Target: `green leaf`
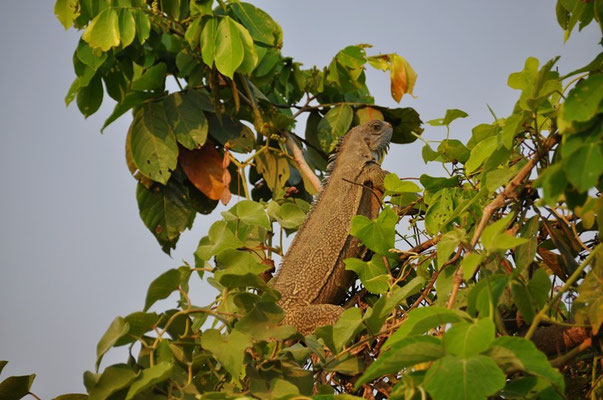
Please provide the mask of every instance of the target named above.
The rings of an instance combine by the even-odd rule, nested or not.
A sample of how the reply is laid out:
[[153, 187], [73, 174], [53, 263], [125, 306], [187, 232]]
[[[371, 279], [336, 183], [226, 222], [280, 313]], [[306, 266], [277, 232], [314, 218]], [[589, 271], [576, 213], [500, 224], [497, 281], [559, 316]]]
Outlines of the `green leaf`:
[[458, 140], [446, 139], [442, 141], [438, 147], [438, 153], [443, 157], [443, 162], [450, 162], [454, 163], [458, 162], [465, 163], [469, 159], [470, 151]]
[[491, 319], [484, 318], [474, 323], [462, 322], [454, 324], [445, 334], [443, 340], [445, 349], [447, 353], [460, 357], [466, 357], [476, 355], [486, 350], [495, 338], [495, 326]]
[[603, 322], [603, 296], [600, 295], [603, 291], [603, 263], [598, 255], [596, 261], [592, 263], [592, 269], [586, 276], [578, 289], [578, 297], [573, 301], [572, 310], [575, 314], [577, 323], [588, 323], [592, 327], [593, 335], [598, 333]]
[[26, 396], [29, 392], [32, 384], [36, 376], [34, 373], [30, 375], [18, 376], [11, 376], [0, 382], [0, 400], [17, 400], [22, 398]]
[[520, 132], [522, 126], [525, 121], [523, 114], [513, 114], [505, 119], [503, 128], [501, 134], [503, 144], [507, 149], [511, 149], [513, 146], [515, 136]]
[[347, 105], [340, 105], [329, 110], [325, 116], [319, 123], [317, 128], [320, 147], [326, 153], [332, 152], [336, 145], [339, 137], [341, 137], [347, 133], [352, 122], [353, 116], [353, 111], [351, 107]]
[[410, 107], [404, 108], [397, 108], [393, 109], [381, 107], [374, 107], [383, 113], [385, 120], [393, 126], [392, 143], [404, 144], [413, 142], [422, 134], [423, 130], [421, 127], [422, 122], [417, 111]]
[[130, 10], [125, 8], [119, 9], [119, 23], [120, 39], [122, 47], [124, 48], [130, 45], [133, 41], [135, 37], [136, 33], [136, 22], [134, 16]]
[[481, 263], [483, 259], [482, 255], [475, 253], [466, 254], [461, 262], [461, 267], [465, 279], [470, 279], [473, 275], [478, 267]]
[[434, 235], [444, 229], [447, 222], [453, 214], [454, 210], [454, 207], [452, 195], [452, 190], [446, 189], [442, 189], [439, 197], [429, 205], [425, 215], [425, 226], [428, 233]]
[[369, 262], [354, 258], [348, 258], [344, 260], [346, 266], [346, 270], [354, 271], [359, 277], [365, 288], [370, 292], [374, 294], [381, 294], [387, 292], [391, 279], [384, 264], [383, 256], [375, 254]]
[[57, 17], [66, 30], [72, 26], [74, 21], [80, 14], [79, 1], [77, 0], [57, 0], [54, 7], [54, 12]]
[[222, 220], [219, 220], [210, 227], [207, 237], [203, 238], [200, 242], [195, 254], [195, 256], [205, 261], [209, 260], [213, 256], [226, 249], [235, 249], [243, 246], [243, 242], [230, 230], [226, 222]]
[[240, 37], [238, 29], [235, 22], [230, 17], [226, 16], [219, 22], [216, 33], [215, 52], [215, 63], [218, 70], [224, 75], [230, 78], [233, 78], [234, 73], [244, 60], [244, 51], [243, 42]]
[[210, 18], [206, 23], [203, 28], [201, 35], [201, 42], [202, 48], [201, 50], [204, 63], [211, 67], [214, 63], [216, 51], [216, 46], [218, 26], [218, 20], [215, 18]]
[[130, 387], [126, 396], [126, 400], [131, 400], [138, 394], [150, 387], [169, 378], [172, 373], [173, 364], [166, 362], [161, 362], [149, 368], [143, 369], [139, 376], [132, 382]]
[[159, 315], [155, 313], [147, 313], [138, 311], [128, 315], [124, 319], [129, 326], [128, 334], [122, 337], [115, 343], [114, 347], [120, 346], [134, 342], [140, 338], [146, 333], [152, 330], [159, 319]]
[[283, 204], [279, 206], [276, 202], [273, 201], [268, 204], [267, 210], [270, 217], [277, 221], [283, 228], [290, 229], [298, 229], [306, 218], [306, 212], [304, 208], [300, 207], [301, 201], [297, 199], [295, 203], [289, 202]]
[[384, 177], [384, 185], [386, 190], [387, 190], [386, 194], [399, 193], [414, 193], [422, 191], [414, 182], [400, 180], [398, 176], [394, 173], [390, 173]]
[[331, 371], [340, 373], [346, 375], [353, 376], [359, 374], [364, 368], [364, 362], [357, 357], [348, 354], [343, 356], [342, 355], [342, 359], [335, 359], [323, 365], [322, 368], [326, 371]]
[[102, 360], [103, 356], [108, 350], [112, 348], [117, 341], [122, 337], [128, 333], [129, 329], [129, 325], [122, 317], [116, 317], [113, 321], [100, 340], [97, 345], [96, 352], [97, 356], [96, 365], [97, 370]]
[[180, 92], [174, 93], [167, 97], [163, 102], [168, 123], [178, 142], [188, 149], [192, 150], [205, 144], [209, 129], [209, 123], [202, 110], [207, 107], [204, 103], [204, 97], [197, 91], [190, 90], [185, 92]]
[[81, 40], [80, 41], [76, 50], [76, 55], [79, 60], [90, 68], [95, 71], [106, 61], [108, 57], [107, 53], [104, 53], [97, 50], [93, 50], [85, 41]]
[[252, 345], [252, 341], [246, 334], [242, 333], [237, 330], [233, 330], [229, 335], [223, 336], [218, 330], [210, 329], [202, 333], [201, 342], [201, 346], [212, 353], [228, 372], [234, 381], [238, 380], [242, 372], [244, 353], [246, 349]]
[[427, 123], [433, 126], [449, 126], [450, 123], [459, 118], [465, 118], [469, 115], [467, 113], [461, 110], [457, 109], [448, 109], [446, 112], [445, 117], [443, 118], [427, 121]]
[[76, 100], [79, 109], [86, 118], [95, 113], [99, 109], [103, 99], [103, 88], [100, 76], [95, 76], [88, 85], [79, 89]]
[[131, 87], [132, 90], [163, 90], [165, 83], [165, 78], [167, 70], [167, 64], [161, 62], [155, 65], [154, 65], [149, 68], [139, 77], [132, 82]]
[[141, 9], [137, 9], [133, 11], [133, 15], [135, 19], [137, 36], [140, 44], [144, 44], [150, 35], [151, 27], [149, 16]]
[[119, 46], [120, 42], [119, 20], [118, 15], [115, 9], [111, 7], [103, 9], [98, 15], [97, 14], [87, 27], [82, 36], [83, 40], [89, 43], [92, 48], [107, 51], [113, 47]]
[[543, 190], [543, 196], [546, 203], [550, 205], [555, 205], [559, 196], [563, 194], [568, 184], [566, 173], [562, 163], [557, 163], [550, 165], [541, 172], [538, 181]]
[[600, 176], [603, 172], [603, 143], [600, 141], [586, 141], [585, 143], [570, 154], [569, 157], [563, 159], [563, 166], [569, 181], [581, 192], [585, 192], [597, 184]]
[[117, 364], [108, 367], [104, 370], [98, 381], [89, 391], [89, 398], [93, 400], [104, 400], [113, 394], [119, 391], [123, 388], [126, 387], [136, 378], [137, 374], [133, 371], [131, 367], [125, 364]]
[[255, 41], [271, 46], [278, 45], [278, 40], [280, 28], [278, 25], [267, 13], [251, 4], [244, 2], [235, 2], [230, 5], [235, 15], [251, 33], [252, 36]]
[[481, 240], [484, 248], [490, 252], [498, 250], [507, 250], [528, 242], [528, 240], [524, 238], [519, 238], [511, 235], [505, 232], [506, 228], [513, 216], [511, 213], [505, 217], [487, 226], [482, 233]]
[[423, 286], [425, 282], [425, 278], [417, 276], [405, 285], [403, 287], [395, 286], [390, 292], [385, 295], [380, 297], [370, 310], [366, 312], [364, 317], [366, 326], [372, 334], [378, 332], [393, 309], [401, 303], [406, 302], [407, 298], [417, 293]]
[[563, 377], [557, 370], [552, 367], [544, 354], [539, 351], [531, 341], [520, 337], [502, 336], [493, 341], [489, 354], [502, 370], [519, 370], [547, 380], [553, 384], [562, 394], [565, 386]]
[[395, 344], [387, 352], [382, 352], [378, 359], [368, 367], [365, 372], [355, 384], [356, 389], [360, 388], [363, 384], [384, 375], [396, 373], [404, 368], [408, 368], [420, 363], [436, 360], [444, 356], [445, 352], [440, 339], [432, 336], [412, 336], [404, 339]]
[[448, 260], [454, 251], [462, 241], [466, 239], [466, 232], [459, 230], [453, 230], [443, 235], [438, 243], [436, 247], [437, 251], [437, 262], [438, 268], [441, 268]]
[[479, 312], [480, 317], [485, 317], [491, 314], [496, 308], [500, 298], [506, 287], [509, 280], [508, 276], [500, 274], [492, 275], [482, 279], [471, 289], [467, 298], [467, 312], [474, 317]]
[[249, 75], [254, 70], [257, 65], [258, 61], [258, 56], [254, 46], [253, 40], [248, 30], [242, 25], [238, 23], [233, 21], [237, 29], [244, 48], [244, 57], [242, 62], [238, 69], [239, 72], [245, 73]]
[[465, 171], [468, 175], [473, 172], [479, 168], [482, 164], [494, 151], [498, 146], [498, 138], [495, 136], [491, 136], [476, 144], [471, 151], [469, 158], [465, 164]]
[[297, 330], [292, 326], [278, 326], [285, 314], [280, 307], [272, 301], [259, 301], [253, 307], [244, 317], [236, 322], [235, 329], [248, 335], [257, 340], [283, 340], [295, 334]]
[[131, 127], [130, 143], [133, 159], [137, 167], [142, 174], [157, 182], [166, 184], [177, 164], [178, 148], [175, 136], [172, 132], [168, 123], [163, 104], [159, 103], [147, 103], [136, 112]]
[[435, 193], [443, 188], [447, 188], [458, 187], [461, 181], [461, 177], [457, 175], [450, 178], [434, 177], [424, 174], [419, 177], [420, 182], [423, 186], [427, 192]]
[[251, 200], [241, 200], [227, 212], [221, 212], [226, 221], [239, 219], [242, 222], [249, 225], [259, 226], [269, 230], [272, 228], [263, 206], [261, 204]]
[[384, 345], [384, 349], [388, 349], [409, 336], [421, 334], [433, 328], [444, 324], [465, 321], [470, 319], [469, 315], [459, 310], [452, 310], [437, 306], [431, 306], [429, 307], [417, 308], [408, 313], [408, 317], [399, 329], [388, 339]]
[[132, 92], [128, 92], [125, 97], [121, 103], [116, 104], [114, 109], [110, 116], [106, 119], [101, 130], [101, 134], [104, 130], [104, 129], [132, 108], [140, 104], [146, 100], [153, 98], [156, 96], [154, 93], [144, 92], [139, 92], [136, 91]]
[[200, 43], [200, 38], [202, 30], [201, 25], [202, 18], [199, 17], [192, 20], [185, 33], [184, 37], [186, 41], [193, 50], [196, 50]]
[[145, 225], [153, 234], [161, 245], [163, 250], [168, 253], [170, 249], [175, 247], [181, 233], [192, 225], [195, 213], [190, 202], [188, 188], [181, 182], [177, 182], [170, 180], [166, 186], [160, 187], [156, 186], [149, 190], [142, 184], [138, 184], [136, 196], [139, 207], [140, 215]]
[[360, 239], [368, 248], [377, 253], [383, 255], [389, 255], [389, 249], [394, 248], [395, 230], [395, 226], [398, 221], [397, 215], [390, 207], [386, 207], [373, 222], [364, 216], [360, 215], [353, 216], [350, 234]]
[[262, 288], [267, 287], [265, 283], [258, 275], [266, 270], [269, 266], [261, 263], [252, 253], [230, 249], [225, 249], [216, 256], [216, 263], [227, 268], [217, 270], [214, 275], [215, 279], [222, 285], [228, 288], [245, 287], [257, 287]]
[[209, 126], [209, 133], [218, 143], [223, 145], [229, 143], [231, 151], [242, 153], [249, 153], [254, 147], [255, 141], [255, 137], [251, 129], [236, 119], [227, 115], [221, 115], [221, 121], [219, 121], [215, 114], [208, 114]]
[[452, 355], [448, 355], [436, 361], [428, 370], [422, 384], [434, 400], [481, 400], [503, 388], [505, 384], [505, 376], [492, 359], [482, 355], [476, 355], [465, 358], [458, 358]]
[[170, 269], [159, 276], [151, 283], [148, 289], [143, 310], [146, 311], [157, 301], [167, 298], [170, 294], [178, 289], [180, 285], [180, 272], [176, 269]]
[[354, 307], [346, 310], [342, 313], [338, 320], [333, 326], [333, 343], [337, 351], [339, 351], [354, 337], [362, 323], [362, 311], [358, 308]]

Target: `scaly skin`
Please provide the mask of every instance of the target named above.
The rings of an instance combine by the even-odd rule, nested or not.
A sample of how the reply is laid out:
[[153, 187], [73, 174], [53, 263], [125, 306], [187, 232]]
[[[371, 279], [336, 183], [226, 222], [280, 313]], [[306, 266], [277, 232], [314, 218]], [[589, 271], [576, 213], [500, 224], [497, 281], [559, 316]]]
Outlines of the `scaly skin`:
[[361, 256], [364, 250], [357, 239], [349, 235], [352, 217], [356, 215], [363, 215], [371, 219], [375, 218], [379, 212], [380, 200], [384, 191], [383, 182], [386, 172], [382, 170], [376, 157], [384, 152], [391, 139], [392, 129], [388, 122], [373, 121], [352, 129], [344, 137], [339, 147], [327, 185], [318, 196], [313, 208], [292, 242], [277, 274], [270, 284], [282, 294], [279, 304], [286, 314], [282, 324], [296, 326], [301, 334], [310, 334], [317, 326], [330, 325], [337, 321], [344, 309], [337, 305], [342, 300], [354, 279], [354, 273], [345, 270], [344, 258]]

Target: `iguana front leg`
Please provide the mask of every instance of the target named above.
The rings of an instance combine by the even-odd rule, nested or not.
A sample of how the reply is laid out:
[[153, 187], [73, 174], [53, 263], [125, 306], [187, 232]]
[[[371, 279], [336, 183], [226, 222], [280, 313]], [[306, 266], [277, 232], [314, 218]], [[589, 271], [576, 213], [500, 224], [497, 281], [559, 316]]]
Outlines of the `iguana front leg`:
[[389, 174], [389, 172], [382, 169], [380, 165], [375, 162], [370, 162], [366, 164], [361, 177], [364, 185], [370, 184], [372, 188], [376, 189], [383, 194], [385, 192], [384, 181], [385, 176]]

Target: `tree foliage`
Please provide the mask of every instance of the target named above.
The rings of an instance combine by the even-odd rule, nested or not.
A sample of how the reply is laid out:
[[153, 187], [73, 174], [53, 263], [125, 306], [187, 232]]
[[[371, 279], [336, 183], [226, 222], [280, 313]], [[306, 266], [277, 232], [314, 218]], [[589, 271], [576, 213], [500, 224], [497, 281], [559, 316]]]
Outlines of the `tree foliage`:
[[[455, 108], [427, 124], [446, 128], [446, 139], [431, 142], [421, 138], [422, 122], [414, 109], [377, 107], [365, 83], [365, 68], [371, 67], [390, 72], [392, 97], [397, 101], [412, 91], [417, 76], [407, 60], [396, 54], [370, 54], [370, 45], [351, 45], [337, 53], [327, 67], [306, 69], [281, 53], [282, 29], [267, 13], [247, 2], [202, 0], [56, 0], [55, 12], [62, 25], [83, 31], [73, 58], [76, 78], [67, 95], [86, 117], [97, 111], [106, 92], [117, 104], [102, 129], [131, 109], [134, 117], [126, 138], [126, 162], [136, 181], [140, 216], [166, 253], [175, 247], [181, 233], [192, 226], [196, 213], [209, 214], [219, 202], [233, 204], [200, 240], [193, 262], [167, 271], [150, 283], [143, 310], [115, 319], [98, 342], [96, 371], [83, 374], [88, 395], [63, 395], [57, 399], [191, 399], [390, 398], [395, 399], [572, 398], [601, 395], [599, 334], [603, 312], [600, 293], [603, 271], [600, 240], [603, 202], [599, 194], [603, 169], [603, 59], [600, 53], [591, 63], [575, 71], [560, 73], [555, 66], [557, 58], [544, 62], [528, 57], [523, 70], [510, 74], [507, 84], [520, 92], [512, 115], [475, 126], [467, 143], [449, 136], [449, 125], [469, 114]], [[304, 337], [280, 322], [284, 314], [276, 303], [280, 295], [266, 283], [274, 270], [274, 256], [283, 254], [282, 236], [299, 228], [319, 187], [315, 177], [324, 175], [328, 154], [350, 127], [376, 118], [393, 124], [395, 144], [423, 140], [423, 161], [442, 164], [446, 176], [421, 175], [416, 182], [388, 174], [383, 209], [375, 221], [357, 215], [350, 230], [373, 254], [367, 259], [346, 259], [346, 267], [359, 275], [339, 321]], [[592, 22], [602, 26], [603, 1], [558, 0], [557, 17], [567, 39], [571, 32]], [[20, 398], [28, 392], [34, 375], [8, 378], [0, 384], [0, 399]], [[204, 278], [217, 290], [216, 300], [207, 306], [192, 305], [187, 291]], [[99, 368], [106, 351], [128, 345], [131, 356], [123, 363]], [[174, 293], [180, 295], [175, 308], [159, 312], [149, 309]], [[299, 119], [307, 118], [303, 138], [295, 133]], [[172, 79], [182, 90], [166, 92], [166, 79]], [[231, 192], [244, 198], [234, 204]]]

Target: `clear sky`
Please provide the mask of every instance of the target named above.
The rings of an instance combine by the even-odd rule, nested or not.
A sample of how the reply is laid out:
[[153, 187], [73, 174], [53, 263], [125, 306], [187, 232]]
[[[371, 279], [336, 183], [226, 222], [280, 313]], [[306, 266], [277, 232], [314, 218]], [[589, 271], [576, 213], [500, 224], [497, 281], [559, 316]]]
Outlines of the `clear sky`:
[[[74, 30], [65, 32], [53, 15], [53, 1], [6, 1], [0, 14], [0, 89], [0, 170], [4, 175], [0, 199], [1, 238], [0, 243], [0, 359], [10, 360], [2, 376], [37, 373], [33, 391], [46, 399], [68, 392], [83, 392], [82, 372], [94, 367], [96, 343], [114, 317], [142, 309], [147, 285], [165, 269], [178, 266], [182, 259], [191, 260], [199, 238], [205, 234], [214, 217], [197, 217], [194, 230], [184, 233], [172, 258], [165, 255], [139, 218], [135, 195], [135, 182], [130, 176], [124, 161], [124, 139], [131, 117], [122, 117], [101, 135], [98, 131], [114, 106], [106, 101], [99, 112], [85, 121], [74, 104], [66, 109], [62, 100], [74, 77], [71, 60], [78, 36]], [[408, 60], [420, 76], [415, 87], [416, 100], [405, 96], [401, 105], [415, 107], [425, 121], [443, 116], [447, 108], [459, 108], [469, 113], [469, 118], [452, 123], [452, 137], [468, 138], [472, 126], [493, 120], [485, 105], [489, 104], [500, 118], [510, 114], [518, 93], [505, 86], [509, 73], [523, 69], [525, 58], [533, 55], [543, 62], [560, 54], [559, 70], [568, 71], [589, 62], [599, 51], [597, 44], [601, 36], [594, 25], [581, 33], [575, 32], [564, 46], [563, 33], [555, 21], [554, 0], [360, 1], [344, 0], [316, 1], [255, 1], [284, 28], [284, 53], [307, 65], [326, 65], [337, 51], [350, 44], [373, 43], [370, 54], [397, 52]], [[417, 176], [426, 171], [437, 173], [437, 167], [424, 167], [419, 145], [395, 146], [383, 165], [400, 176]], [[379, 104], [395, 106], [389, 95], [388, 75], [370, 70], [367, 83]], [[202, 305], [216, 294], [208, 285], [198, 284], [194, 289], [193, 300]], [[424, 137], [436, 140], [446, 135], [444, 129], [427, 127]], [[123, 352], [111, 351], [102, 364], [126, 360]], [[156, 308], [162, 309], [175, 303], [169, 299]]]

